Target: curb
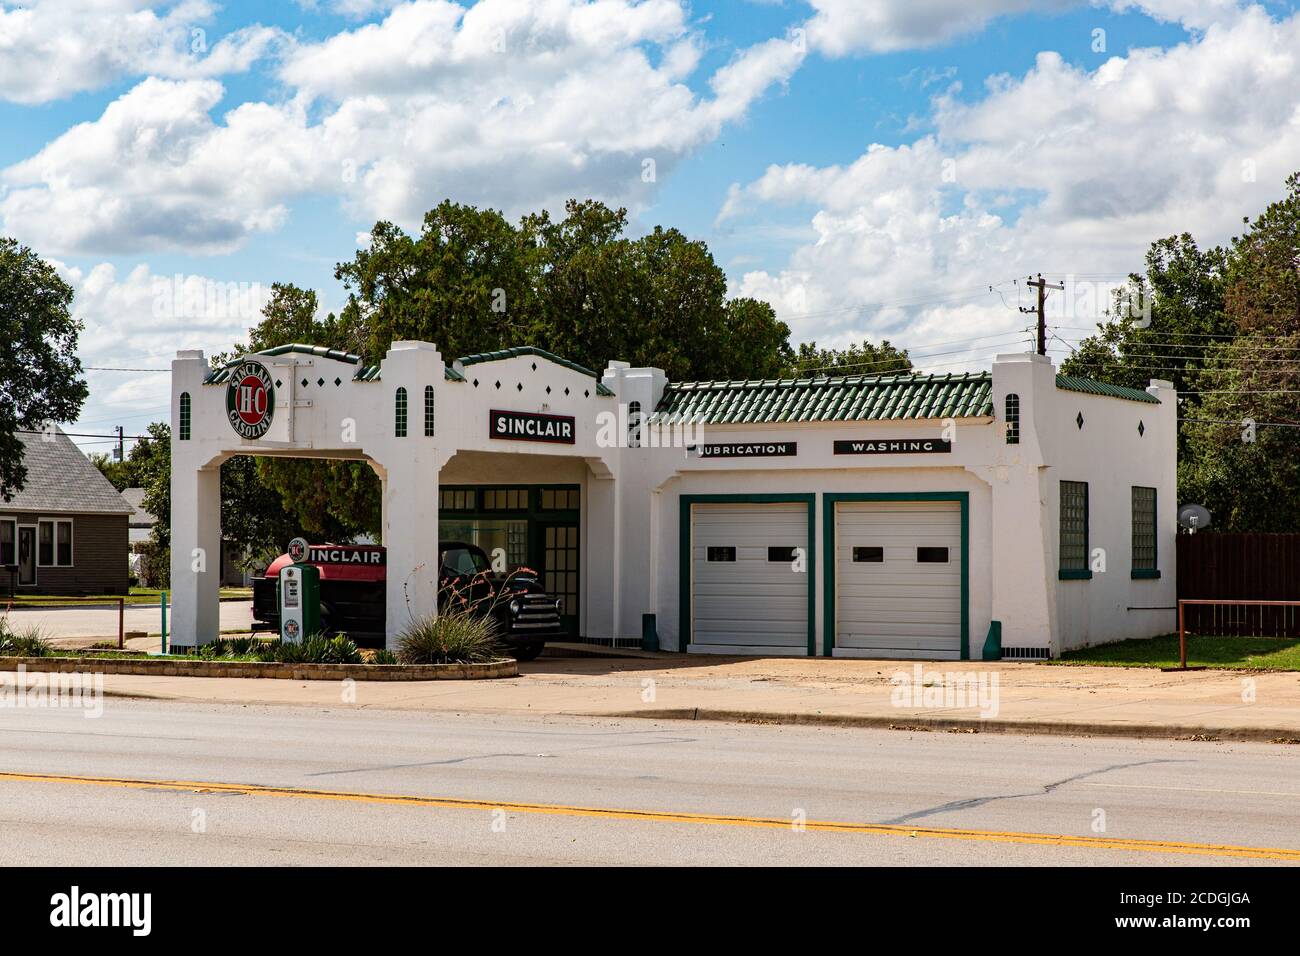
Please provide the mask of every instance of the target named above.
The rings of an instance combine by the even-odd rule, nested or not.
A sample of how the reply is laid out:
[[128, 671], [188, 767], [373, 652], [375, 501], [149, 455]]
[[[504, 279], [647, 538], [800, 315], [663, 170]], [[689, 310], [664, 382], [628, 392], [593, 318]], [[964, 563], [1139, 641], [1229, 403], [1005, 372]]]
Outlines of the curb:
[[577, 716], [678, 720], [703, 720], [723, 722], [870, 728], [920, 732], [999, 733], [1072, 736], [1192, 740], [1209, 742], [1234, 741], [1300, 745], [1300, 731], [1295, 728], [1225, 728], [1155, 724], [1092, 724], [1080, 722], [1056, 722], [911, 716], [839, 715], [815, 713], [789, 713], [697, 708], [674, 708], [594, 714], [582, 713]]
[[468, 664], [399, 665], [355, 664], [281, 664], [270, 662], [226, 661], [194, 661], [61, 657], [0, 657], [0, 671], [23, 667], [26, 672], [117, 674], [149, 676], [216, 678], [257, 678], [303, 680], [427, 681], [434, 680], [475, 680], [518, 676], [518, 664], [514, 659]]

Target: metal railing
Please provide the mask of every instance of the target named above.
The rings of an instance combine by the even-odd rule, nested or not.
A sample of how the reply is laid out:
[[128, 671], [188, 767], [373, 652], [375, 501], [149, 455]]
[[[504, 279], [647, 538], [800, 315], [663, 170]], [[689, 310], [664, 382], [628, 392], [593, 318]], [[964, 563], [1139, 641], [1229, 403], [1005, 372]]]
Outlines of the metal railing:
[[1180, 669], [1187, 670], [1187, 636], [1185, 606], [1266, 607], [1300, 607], [1300, 601], [1295, 600], [1213, 599], [1177, 599], [1180, 658]]

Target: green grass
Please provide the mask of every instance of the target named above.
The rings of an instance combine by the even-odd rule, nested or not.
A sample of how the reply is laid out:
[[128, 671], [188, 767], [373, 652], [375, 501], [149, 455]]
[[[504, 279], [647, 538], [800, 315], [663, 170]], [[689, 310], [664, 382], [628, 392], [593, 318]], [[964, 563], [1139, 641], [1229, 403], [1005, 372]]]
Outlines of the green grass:
[[[1188, 666], [1230, 669], [1300, 671], [1300, 640], [1294, 639], [1258, 637], [1222, 637], [1187, 635]], [[1175, 667], [1179, 665], [1179, 642], [1176, 633], [1148, 639], [1129, 640], [1066, 652], [1057, 663], [1067, 665], [1093, 665], [1127, 667]]]

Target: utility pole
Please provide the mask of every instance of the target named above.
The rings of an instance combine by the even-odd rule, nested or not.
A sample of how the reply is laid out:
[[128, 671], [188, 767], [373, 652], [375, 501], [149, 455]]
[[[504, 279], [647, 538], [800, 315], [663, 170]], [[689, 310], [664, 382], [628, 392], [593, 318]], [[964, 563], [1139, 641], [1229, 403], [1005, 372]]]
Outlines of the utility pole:
[[1027, 285], [1037, 289], [1037, 303], [1036, 308], [1019, 308], [1022, 313], [1037, 312], [1037, 354], [1046, 355], [1046, 328], [1045, 315], [1046, 293], [1048, 289], [1064, 290], [1064, 284], [1047, 283], [1039, 272], [1036, 277], [1027, 277]]
[[118, 439], [116, 451], [116, 460], [120, 462], [124, 461], [124, 447], [123, 426], [117, 426], [116, 430]]

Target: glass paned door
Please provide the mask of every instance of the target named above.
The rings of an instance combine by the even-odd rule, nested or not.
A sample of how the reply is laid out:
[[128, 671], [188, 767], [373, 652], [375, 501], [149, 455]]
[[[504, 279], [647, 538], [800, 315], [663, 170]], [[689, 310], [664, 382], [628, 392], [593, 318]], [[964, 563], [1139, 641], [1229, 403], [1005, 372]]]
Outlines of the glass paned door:
[[545, 523], [540, 526], [543, 548], [542, 563], [543, 587], [549, 593], [564, 600], [562, 621], [567, 633], [576, 635], [578, 629], [579, 599], [579, 529], [577, 524], [557, 524]]

